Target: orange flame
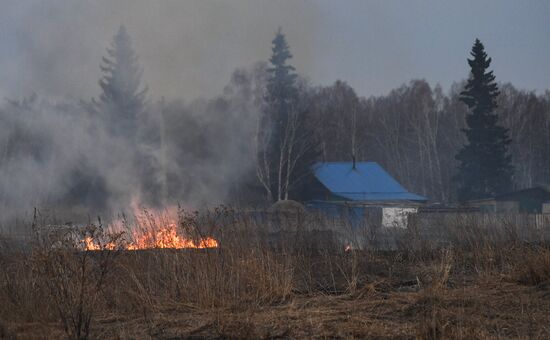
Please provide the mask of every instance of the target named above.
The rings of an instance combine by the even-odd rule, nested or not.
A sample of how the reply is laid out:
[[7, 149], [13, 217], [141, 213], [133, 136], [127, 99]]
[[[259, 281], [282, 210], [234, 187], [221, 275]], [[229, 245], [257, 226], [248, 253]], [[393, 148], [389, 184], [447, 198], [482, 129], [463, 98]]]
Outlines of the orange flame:
[[[219, 246], [217, 240], [211, 237], [202, 237], [195, 239], [185, 237], [178, 232], [176, 213], [177, 209], [173, 207], [166, 209], [164, 214], [158, 212], [150, 213], [144, 210], [141, 212], [137, 205], [133, 205], [135, 213], [137, 228], [132, 228], [132, 241], [119, 246], [119, 248], [130, 250], [155, 249], [183, 249], [190, 248], [195, 249], [216, 248]], [[93, 237], [87, 236], [81, 242], [85, 250], [100, 250], [102, 249], [113, 250], [117, 248], [115, 244], [109, 243], [102, 245]], [[112, 225], [116, 229], [120, 229], [120, 226]]]
[[100, 245], [95, 243], [93, 238], [89, 236], [86, 236], [82, 241], [82, 242], [84, 246], [85, 250], [99, 250], [101, 249]]
[[116, 245], [114, 243], [110, 242], [103, 245], [100, 245], [94, 238], [90, 236], [86, 236], [81, 242], [85, 250], [102, 250], [100, 249], [112, 250], [116, 249]]
[[172, 223], [168, 225], [152, 232], [142, 233], [139, 235], [134, 234], [135, 241], [129, 244], [125, 249], [134, 250], [156, 248], [168, 248], [175, 249], [194, 248], [199, 249], [210, 248], [214, 248], [218, 247], [218, 241], [210, 237], [202, 238], [197, 241], [180, 236], [177, 232], [176, 225]]

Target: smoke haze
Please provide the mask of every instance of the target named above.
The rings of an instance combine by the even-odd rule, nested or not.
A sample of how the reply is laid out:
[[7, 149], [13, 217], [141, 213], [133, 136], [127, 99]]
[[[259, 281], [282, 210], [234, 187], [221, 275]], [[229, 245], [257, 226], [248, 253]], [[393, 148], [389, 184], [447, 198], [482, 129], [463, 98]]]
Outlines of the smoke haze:
[[[418, 3], [353, 1], [184, 1], [110, 0], [88, 1], [54, 0], [50, 1], [27, 0], [4, 3], [0, 16], [0, 88], [0, 139], [1, 143], [0, 191], [3, 217], [46, 203], [77, 211], [95, 212], [123, 210], [136, 197], [145, 202], [162, 205], [163, 201], [213, 205], [226, 200], [245, 175], [254, 177], [254, 144], [266, 65], [259, 61], [267, 61], [271, 53], [270, 42], [280, 25], [283, 29], [294, 57], [291, 62], [300, 74], [315, 84], [327, 85], [338, 79], [344, 79], [363, 97], [385, 93], [409, 79], [421, 77], [449, 88], [452, 82], [467, 77], [465, 58], [475, 36], [487, 40], [487, 47], [495, 57], [492, 65], [500, 81], [511, 81], [523, 88], [542, 90], [549, 87], [550, 76], [543, 65], [550, 57], [549, 44], [540, 44], [550, 33], [545, 14], [550, 12], [548, 2], [533, 1], [524, 6], [505, 1], [486, 1], [475, 14], [469, 10], [478, 2], [460, 2], [450, 5], [435, 0]], [[142, 85], [149, 87], [147, 111], [140, 119], [141, 142], [137, 144], [108, 135], [104, 126], [81, 104], [99, 96], [100, 63], [120, 24], [126, 25], [143, 70]], [[144, 159], [138, 169], [131, 161], [138, 152]]]
[[138, 143], [124, 137], [110, 134], [108, 121], [100, 119], [83, 105], [70, 101], [53, 100], [37, 95], [33, 95], [20, 101], [8, 101], [0, 110], [0, 132], [2, 147], [2, 165], [0, 169], [0, 188], [3, 218], [11, 218], [30, 211], [33, 207], [52, 208], [61, 216], [81, 217], [91, 214], [113, 215], [126, 211], [134, 202], [154, 206], [180, 203], [187, 207], [210, 206], [224, 202], [232, 189], [238, 185], [244, 174], [253, 171], [258, 110], [266, 64], [259, 64], [249, 70], [236, 70], [222, 95], [208, 100], [194, 100], [186, 104], [181, 101], [163, 101], [151, 103], [139, 118]]
[[484, 41], [495, 56], [493, 66], [500, 79], [526, 89], [543, 90], [549, 87], [550, 72], [543, 65], [550, 57], [550, 47], [545, 42], [550, 31], [547, 21], [550, 5], [548, 1], [530, 1], [524, 5], [511, 1], [463, 1], [451, 2], [431, 1], [389, 2], [367, 1], [268, 1], [246, 0], [218, 1], [181, 1], [109, 0], [89, 1], [49, 0], [4, 1], [0, 15], [0, 95], [16, 99], [35, 91], [47, 96], [89, 98], [98, 94], [97, 80], [99, 63], [112, 36], [121, 24], [126, 25], [133, 39], [144, 70], [144, 81], [150, 88], [151, 97], [182, 98], [210, 97], [220, 94], [235, 68], [249, 67], [258, 60], [267, 60], [270, 53], [269, 43], [278, 26], [282, 26], [294, 54], [293, 63], [299, 72], [318, 84], [328, 85], [336, 79], [344, 79], [363, 96], [385, 94], [406, 80], [421, 77], [447, 88], [455, 81], [466, 77], [463, 51], [468, 50], [476, 37]]
[[6, 96], [18, 98], [33, 92], [55, 97], [89, 98], [98, 94], [97, 80], [100, 60], [119, 26], [124, 23], [132, 37], [144, 71], [143, 80], [149, 87], [151, 97], [182, 98], [212, 97], [220, 94], [235, 68], [251, 67], [256, 61], [269, 59], [270, 42], [279, 25], [284, 27], [296, 56], [296, 66], [308, 74], [313, 64], [308, 45], [313, 39], [326, 14], [312, 2], [232, 1], [151, 1], [143, 0], [101, 1], [86, 1], [54, 0], [50, 1], [18, 1], [4, 7], [0, 16], [2, 33], [0, 59], [1, 92]]

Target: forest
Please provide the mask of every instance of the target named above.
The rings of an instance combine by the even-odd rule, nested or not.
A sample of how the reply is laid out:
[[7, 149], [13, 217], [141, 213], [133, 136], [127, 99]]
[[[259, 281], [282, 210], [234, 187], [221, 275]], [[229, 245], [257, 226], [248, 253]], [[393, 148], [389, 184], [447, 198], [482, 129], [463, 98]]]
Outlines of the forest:
[[[183, 94], [181, 99], [152, 98], [141, 78], [143, 72], [129, 32], [122, 25], [106, 50], [98, 72], [100, 96], [90, 99], [49, 98], [38, 93], [19, 99], [6, 99], [0, 110], [0, 137], [2, 152], [0, 167], [0, 200], [7, 215], [37, 207], [54, 207], [61, 211], [120, 212], [134, 200], [153, 206], [178, 202], [196, 206], [227, 204], [235, 206], [264, 206], [280, 199], [304, 199], [308, 168], [316, 161], [374, 161], [379, 163], [409, 190], [428, 197], [432, 203], [456, 202], [458, 198], [456, 177], [459, 162], [455, 156], [468, 141], [464, 130], [469, 109], [460, 98], [470, 72], [466, 62], [469, 51], [464, 51], [464, 79], [458, 79], [448, 90], [422, 79], [413, 79], [381, 96], [370, 96], [358, 93], [342, 79], [327, 86], [313, 84], [292, 66], [292, 54], [283, 32], [279, 29], [272, 43], [272, 58], [233, 72], [222, 94], [213, 98], [187, 99]], [[494, 111], [499, 125], [506, 129], [510, 140], [507, 149], [513, 171], [511, 190], [550, 183], [550, 92], [540, 93], [519, 89], [509, 83], [498, 83], [499, 90]], [[286, 181], [273, 182], [276, 172], [265, 160], [272, 161], [276, 152], [288, 153], [287, 170], [278, 172]], [[273, 119], [275, 109], [288, 111], [283, 134], [282, 120]], [[283, 86], [272, 81], [277, 68], [284, 69]], [[291, 133], [294, 151], [291, 155], [281, 135]]]

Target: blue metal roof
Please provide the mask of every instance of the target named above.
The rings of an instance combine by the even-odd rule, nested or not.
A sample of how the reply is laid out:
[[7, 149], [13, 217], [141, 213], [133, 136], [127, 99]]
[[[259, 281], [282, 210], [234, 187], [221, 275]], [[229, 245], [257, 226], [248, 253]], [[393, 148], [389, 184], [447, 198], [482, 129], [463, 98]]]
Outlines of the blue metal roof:
[[356, 162], [355, 170], [351, 162], [327, 162], [323, 163], [316, 163], [313, 168], [314, 175], [330, 192], [347, 200], [358, 201], [398, 201], [402, 200], [413, 201], [427, 201], [426, 197], [414, 194], [407, 191], [376, 162]]

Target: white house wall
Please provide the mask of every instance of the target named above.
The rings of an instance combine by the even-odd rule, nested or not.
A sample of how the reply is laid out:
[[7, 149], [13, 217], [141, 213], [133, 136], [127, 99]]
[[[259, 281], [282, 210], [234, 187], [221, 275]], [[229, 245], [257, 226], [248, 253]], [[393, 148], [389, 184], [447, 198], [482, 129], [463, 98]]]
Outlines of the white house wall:
[[384, 207], [382, 214], [382, 227], [390, 227], [407, 228], [407, 218], [409, 214], [417, 213], [417, 208], [413, 208], [407, 207], [409, 208], [399, 207]]

